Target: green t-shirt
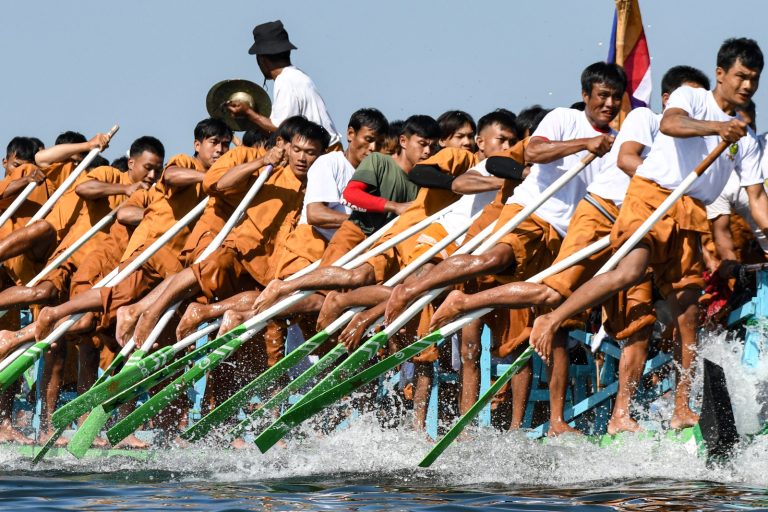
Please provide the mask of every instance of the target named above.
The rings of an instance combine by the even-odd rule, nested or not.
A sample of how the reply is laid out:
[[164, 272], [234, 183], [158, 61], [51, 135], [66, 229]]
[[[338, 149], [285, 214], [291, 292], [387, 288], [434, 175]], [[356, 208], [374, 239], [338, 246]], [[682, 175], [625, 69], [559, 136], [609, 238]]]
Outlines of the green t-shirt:
[[[409, 202], [415, 199], [419, 190], [418, 186], [409, 180], [407, 175], [391, 156], [374, 152], [369, 155], [360, 163], [351, 179], [369, 185], [367, 192], [375, 196], [381, 197], [387, 200], [400, 203]], [[368, 236], [383, 226], [396, 215], [392, 213], [383, 213], [363, 212], [354, 210], [348, 219], [353, 222]]]

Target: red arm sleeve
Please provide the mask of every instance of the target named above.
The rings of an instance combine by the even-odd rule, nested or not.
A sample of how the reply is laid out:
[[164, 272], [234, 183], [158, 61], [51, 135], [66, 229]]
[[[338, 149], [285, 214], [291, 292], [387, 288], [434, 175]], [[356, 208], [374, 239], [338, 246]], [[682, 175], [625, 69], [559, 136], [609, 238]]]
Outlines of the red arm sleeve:
[[358, 181], [352, 180], [347, 185], [343, 193], [344, 199], [351, 205], [369, 212], [376, 213], [384, 213], [387, 200], [381, 197], [375, 196], [367, 192], [368, 184]]

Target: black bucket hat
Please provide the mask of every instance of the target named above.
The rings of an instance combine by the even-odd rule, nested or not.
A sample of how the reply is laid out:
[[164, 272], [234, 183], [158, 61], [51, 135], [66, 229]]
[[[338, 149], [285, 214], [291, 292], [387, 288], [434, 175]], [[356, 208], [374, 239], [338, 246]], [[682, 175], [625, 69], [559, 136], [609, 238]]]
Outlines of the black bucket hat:
[[253, 30], [254, 43], [249, 50], [249, 54], [256, 54], [271, 55], [286, 52], [297, 48], [289, 40], [287, 32], [280, 20], [259, 24]]

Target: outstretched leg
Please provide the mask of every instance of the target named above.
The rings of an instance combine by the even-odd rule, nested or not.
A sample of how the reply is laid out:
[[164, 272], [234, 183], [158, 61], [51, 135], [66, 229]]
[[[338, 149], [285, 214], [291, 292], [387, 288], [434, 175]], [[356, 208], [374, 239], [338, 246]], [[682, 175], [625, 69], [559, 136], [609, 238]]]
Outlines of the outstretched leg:
[[257, 290], [241, 293], [220, 301], [207, 304], [203, 304], [195, 302], [190, 303], [184, 312], [177, 328], [176, 334], [178, 341], [194, 332], [200, 324], [222, 317], [228, 311], [244, 311], [252, 309], [254, 303], [260, 292]]
[[92, 289], [77, 295], [70, 300], [60, 305], [48, 307], [42, 309], [35, 324], [35, 336], [39, 341], [48, 336], [60, 320], [70, 315], [92, 311], [93, 312], [101, 311], [102, 307], [102, 299], [99, 289]]
[[22, 254], [27, 253], [37, 261], [46, 261], [56, 244], [56, 232], [52, 225], [44, 220], [40, 220], [30, 225], [18, 230], [12, 232], [7, 236], [0, 240], [0, 261], [4, 261], [8, 259]]
[[25, 306], [31, 304], [43, 304], [48, 302], [57, 297], [58, 291], [50, 281], [43, 281], [33, 287], [21, 286], [14, 286], [6, 289], [0, 292], [0, 309], [6, 310], [14, 306]]
[[115, 337], [120, 345], [124, 346], [131, 336], [142, 313], [145, 311], [160, 297], [176, 274], [173, 274], [164, 280], [157, 286], [139, 301], [119, 308], [116, 315], [116, 320]]

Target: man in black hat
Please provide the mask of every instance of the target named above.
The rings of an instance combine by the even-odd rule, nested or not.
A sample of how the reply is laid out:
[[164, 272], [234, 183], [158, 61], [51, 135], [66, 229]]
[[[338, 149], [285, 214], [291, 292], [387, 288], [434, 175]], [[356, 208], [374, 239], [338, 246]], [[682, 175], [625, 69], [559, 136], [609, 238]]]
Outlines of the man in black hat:
[[270, 133], [274, 132], [283, 120], [294, 115], [300, 115], [324, 127], [331, 135], [331, 147], [341, 143], [341, 137], [332, 120], [324, 102], [311, 78], [291, 64], [290, 52], [296, 48], [290, 41], [281, 21], [278, 20], [257, 25], [253, 30], [254, 43], [249, 50], [249, 54], [256, 55], [257, 63], [265, 78], [275, 80], [271, 117], [263, 116], [242, 102], [230, 102], [227, 107], [233, 116], [245, 116], [260, 127]]

